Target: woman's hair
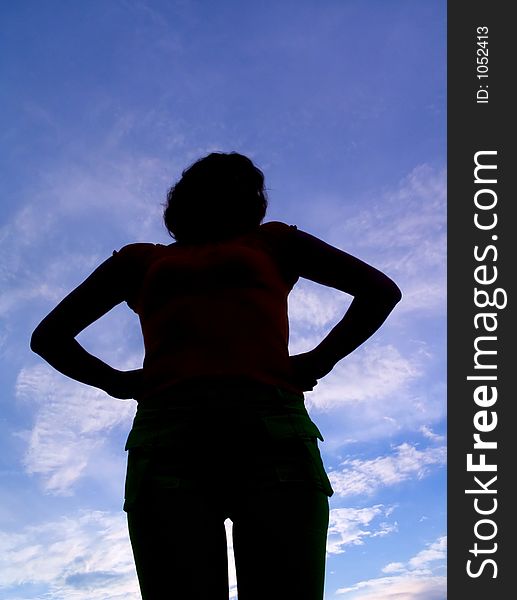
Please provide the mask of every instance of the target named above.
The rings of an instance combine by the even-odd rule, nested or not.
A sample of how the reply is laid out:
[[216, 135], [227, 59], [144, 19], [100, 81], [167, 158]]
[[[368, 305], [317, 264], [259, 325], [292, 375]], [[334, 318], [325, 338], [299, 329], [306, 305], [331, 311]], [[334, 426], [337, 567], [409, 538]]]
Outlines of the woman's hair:
[[178, 242], [200, 242], [220, 240], [245, 233], [259, 226], [265, 215], [267, 207], [267, 197], [264, 187], [264, 174], [247, 157], [235, 152], [229, 153], [212, 153], [200, 159], [183, 171], [181, 179], [168, 190], [164, 213], [164, 223], [171, 236]]

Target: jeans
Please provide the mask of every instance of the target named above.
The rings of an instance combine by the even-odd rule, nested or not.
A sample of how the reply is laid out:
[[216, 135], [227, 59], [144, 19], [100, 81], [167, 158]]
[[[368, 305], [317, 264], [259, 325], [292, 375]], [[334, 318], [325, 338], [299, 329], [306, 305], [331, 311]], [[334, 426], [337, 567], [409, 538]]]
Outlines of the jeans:
[[229, 517], [233, 523], [233, 542], [239, 600], [278, 599], [323, 600], [326, 543], [329, 513], [328, 498], [333, 492], [322, 463], [317, 440], [321, 434], [306, 412], [302, 397], [273, 387], [259, 386], [196, 388], [166, 401], [139, 407], [126, 447], [129, 451], [124, 509], [127, 513], [130, 536], [143, 600], [198, 599], [228, 600], [227, 546], [224, 522]]

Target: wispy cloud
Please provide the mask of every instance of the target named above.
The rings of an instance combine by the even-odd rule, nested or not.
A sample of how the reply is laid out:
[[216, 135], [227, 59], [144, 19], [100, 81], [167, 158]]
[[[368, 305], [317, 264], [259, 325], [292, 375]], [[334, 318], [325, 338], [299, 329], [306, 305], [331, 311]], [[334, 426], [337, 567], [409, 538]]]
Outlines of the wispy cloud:
[[380, 505], [361, 508], [335, 508], [330, 511], [327, 550], [328, 554], [339, 554], [344, 552], [345, 545], [363, 545], [368, 538], [385, 536], [397, 530], [397, 523], [385, 521], [392, 513], [393, 508]]
[[438, 170], [426, 164], [422, 164], [417, 166], [405, 177], [400, 182], [397, 188], [386, 191], [380, 201], [374, 201], [367, 211], [362, 211], [354, 218], [347, 220], [344, 226], [357, 247], [386, 249], [399, 252], [401, 260], [394, 261], [388, 252], [382, 261], [386, 264], [391, 264], [401, 272], [416, 274], [422, 265], [422, 259], [425, 266], [442, 266], [446, 248], [440, 243], [444, 232], [446, 209], [446, 170]]
[[443, 536], [430, 544], [423, 550], [409, 560], [406, 567], [410, 570], [420, 570], [427, 569], [430, 565], [436, 561], [443, 561], [446, 559], [447, 545], [447, 536]]
[[429, 427], [425, 425], [423, 425], [419, 430], [425, 438], [437, 443], [441, 443], [445, 441], [445, 436], [434, 433], [432, 429]]
[[417, 354], [409, 357], [404, 357], [395, 346], [370, 343], [343, 360], [328, 377], [320, 388], [316, 388], [310, 399], [310, 404], [316, 408], [323, 410], [328, 410], [335, 407], [393, 396], [395, 392], [399, 392], [411, 382], [415, 381], [422, 373], [422, 357]]
[[81, 476], [92, 454], [103, 442], [103, 437], [116, 426], [125, 425], [129, 428], [135, 409], [134, 403], [114, 400], [102, 392], [67, 379], [42, 364], [21, 371], [18, 377], [16, 391], [18, 398], [35, 403], [35, 421], [31, 430], [22, 434], [27, 441], [27, 449], [24, 460], [25, 470], [30, 474], [36, 474], [42, 477], [44, 489], [48, 492], [56, 494], [69, 494], [73, 485]]
[[381, 598], [384, 600], [444, 600], [446, 597], [446, 577], [442, 575], [431, 576], [405, 575], [404, 576], [386, 577], [359, 582], [355, 586], [339, 589], [334, 593], [345, 595], [350, 600], [378, 600]]
[[[339, 447], [345, 443], [378, 439], [400, 434], [404, 431], [415, 431], [424, 425], [428, 426], [443, 419], [446, 411], [444, 383], [437, 380], [429, 384], [430, 372], [436, 369], [436, 358], [423, 343], [408, 343], [406, 348], [391, 344], [381, 344], [372, 340], [344, 359], [306, 396], [306, 404], [325, 430], [324, 435], [328, 447]], [[310, 338], [302, 338], [301, 342], [308, 345], [302, 350], [309, 350]]]
[[[18, 587], [30, 584], [45, 590], [44, 597], [53, 600], [73, 599], [80, 600], [138, 600], [140, 596], [126, 522], [125, 514], [83, 510], [71, 515], [39, 525], [27, 526], [20, 531], [9, 533], [0, 533], [0, 590], [14, 598]], [[227, 519], [225, 523], [228, 545], [230, 599], [237, 599], [237, 587], [232, 538], [232, 523]], [[35, 599], [41, 595], [29, 595]]]
[[445, 567], [447, 539], [444, 535], [431, 543], [423, 550], [406, 562], [393, 562], [385, 566], [381, 571], [389, 576], [359, 582], [352, 586], [338, 589], [335, 594], [344, 595], [351, 600], [376, 600], [380, 598], [391, 600], [443, 600], [446, 596], [446, 579], [443, 573]]
[[334, 490], [337, 495], [343, 497], [358, 495], [371, 495], [388, 486], [396, 485], [413, 478], [421, 479], [426, 476], [433, 467], [443, 466], [446, 462], [446, 447], [428, 448], [421, 450], [407, 443], [403, 443], [395, 448], [395, 454], [383, 456], [368, 460], [348, 459], [341, 464], [340, 469], [329, 473], [329, 477]]
[[307, 329], [312, 330], [318, 330], [329, 327], [342, 317], [352, 298], [340, 291], [321, 286], [309, 280], [300, 280], [294, 288], [289, 297], [289, 316], [291, 325], [299, 331]]
[[21, 254], [14, 258], [9, 251], [5, 256], [3, 279], [5, 287], [0, 298], [0, 317], [9, 318], [15, 313], [20, 313], [31, 309], [38, 301], [50, 307], [56, 304], [76, 285], [81, 282], [77, 278], [79, 273], [84, 273], [85, 278], [104, 258], [96, 254], [71, 252], [48, 259], [43, 270], [23, 261], [19, 264], [14, 264], [22, 259]]
[[[121, 144], [115, 149], [111, 140], [120, 133], [120, 128], [129, 129], [132, 122], [128, 115], [122, 115], [105, 134], [106, 138], [94, 155], [88, 149], [88, 159], [76, 161], [68, 157], [62, 161], [48, 166], [26, 182], [20, 192], [23, 200], [17, 209], [0, 227], [0, 250], [2, 257], [0, 268], [0, 284], [4, 290], [0, 304], [0, 315], [5, 315], [9, 310], [25, 308], [27, 303], [38, 297], [55, 300], [73, 283], [78, 284], [77, 275], [86, 277], [92, 269], [123, 243], [167, 239], [167, 235], [161, 221], [162, 203], [173, 175], [170, 164], [162, 158], [143, 153], [131, 152]], [[133, 119], [140, 122], [141, 114]]]
[[65, 598], [75, 600], [136, 600], [140, 597], [124, 514], [82, 511], [75, 515], [39, 525], [28, 526], [18, 532], [0, 534], [0, 588], [5, 591], [26, 584], [37, 584], [45, 589], [44, 597], [50, 600], [61, 600]]
[[343, 224], [332, 227], [329, 234], [335, 244], [346, 239], [346, 248], [366, 260], [387, 271], [399, 284], [404, 294], [403, 300], [397, 308], [396, 314], [412, 311], [418, 311], [424, 314], [443, 314], [445, 307], [446, 229], [446, 170], [438, 170], [426, 164], [416, 166], [402, 181], [397, 188], [385, 192], [379, 201], [368, 203], [368, 209], [358, 211], [356, 215], [343, 220]]

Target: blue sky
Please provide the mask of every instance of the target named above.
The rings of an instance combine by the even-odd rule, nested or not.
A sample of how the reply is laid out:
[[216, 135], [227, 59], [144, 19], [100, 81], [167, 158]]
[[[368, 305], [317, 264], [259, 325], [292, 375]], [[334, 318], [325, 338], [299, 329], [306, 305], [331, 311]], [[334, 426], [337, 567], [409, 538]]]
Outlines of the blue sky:
[[[310, 414], [323, 432], [322, 455], [334, 487], [327, 557], [326, 600], [443, 600], [445, 594], [446, 510], [445, 469], [445, 373], [446, 3], [438, 0], [313, 0], [248, 2], [188, 0], [24, 1], [2, 4], [1, 72], [2, 197], [0, 231], [1, 402], [0, 433], [0, 593], [7, 600], [136, 600], [139, 596], [122, 507], [125, 458], [123, 447], [136, 406], [64, 378], [28, 350], [30, 332], [43, 316], [115, 249], [135, 241], [170, 243], [160, 219], [165, 192], [187, 164], [212, 150], [238, 151], [248, 155], [264, 170], [271, 204], [267, 218], [294, 224], [386, 271], [400, 285], [405, 296], [380, 332], [338, 366], [305, 398]], [[289, 298], [292, 353], [312, 348], [339, 319], [351, 300], [347, 295], [301, 279]], [[118, 368], [135, 368], [141, 363], [143, 350], [137, 319], [122, 305], [79, 336], [87, 348]], [[233, 598], [235, 573], [230, 567]]]

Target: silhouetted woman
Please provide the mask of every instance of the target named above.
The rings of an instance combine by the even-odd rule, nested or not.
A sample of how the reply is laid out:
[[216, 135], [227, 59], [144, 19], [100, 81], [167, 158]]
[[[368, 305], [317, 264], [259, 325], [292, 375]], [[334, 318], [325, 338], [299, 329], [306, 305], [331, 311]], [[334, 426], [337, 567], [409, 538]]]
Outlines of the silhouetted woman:
[[[33, 334], [30, 347], [66, 376], [101, 389], [116, 398], [138, 400], [138, 408], [126, 446], [129, 451], [124, 504], [143, 600], [228, 599], [227, 555], [224, 522], [227, 517], [233, 521], [233, 541], [239, 600], [321, 600], [323, 596], [329, 496], [333, 493], [321, 460], [317, 439], [324, 440], [305, 410], [303, 394], [379, 328], [402, 295], [394, 282], [378, 270], [307, 233], [280, 222], [262, 223], [267, 208], [263, 174], [248, 158], [236, 153], [212, 153], [189, 167], [169, 192], [163, 220], [176, 243], [168, 245], [141, 243], [127, 245], [104, 262], [42, 321]], [[287, 296], [300, 276], [340, 290], [355, 297], [344, 317], [315, 349], [289, 357]], [[144, 369], [120, 372], [88, 353], [75, 339], [78, 333], [124, 300], [139, 315], [145, 346]]]

